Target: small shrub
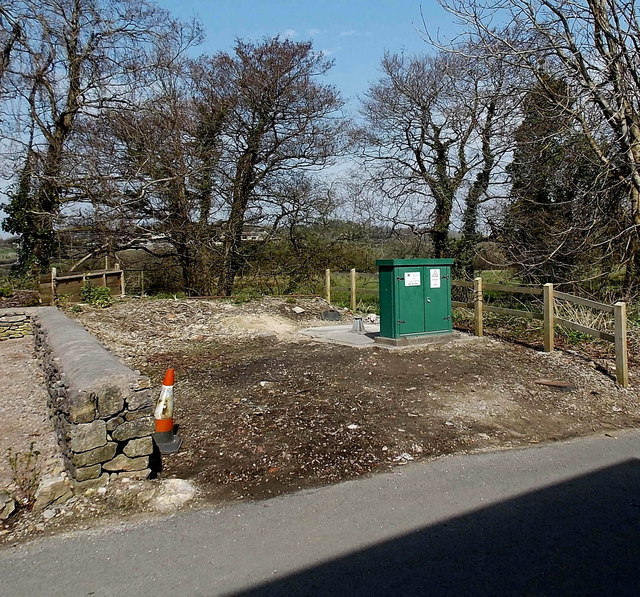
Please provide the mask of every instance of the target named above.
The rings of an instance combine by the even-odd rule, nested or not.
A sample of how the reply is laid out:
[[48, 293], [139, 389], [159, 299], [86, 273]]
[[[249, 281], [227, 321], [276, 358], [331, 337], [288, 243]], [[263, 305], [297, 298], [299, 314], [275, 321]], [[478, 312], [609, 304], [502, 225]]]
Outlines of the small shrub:
[[262, 294], [256, 291], [243, 291], [231, 297], [234, 304], [238, 304], [238, 305], [250, 302], [261, 298]]
[[13, 290], [11, 286], [7, 285], [0, 285], [0, 297], [4, 298], [8, 298], [12, 296], [13, 294]]
[[571, 329], [560, 326], [555, 326], [557, 332], [565, 335], [568, 341], [572, 345], [577, 345], [582, 344], [586, 342], [592, 342], [595, 340], [593, 336]]
[[34, 448], [36, 442], [31, 442], [28, 452], [24, 453], [16, 452], [14, 453], [11, 448], [6, 449], [7, 457], [12, 473], [12, 480], [18, 489], [18, 493], [15, 497], [22, 507], [30, 508], [35, 501], [35, 495], [40, 479], [38, 464], [40, 452]]
[[93, 285], [90, 281], [86, 281], [81, 288], [80, 295], [82, 301], [93, 306], [104, 308], [111, 306], [113, 303], [113, 299], [111, 296], [111, 290], [107, 287]]

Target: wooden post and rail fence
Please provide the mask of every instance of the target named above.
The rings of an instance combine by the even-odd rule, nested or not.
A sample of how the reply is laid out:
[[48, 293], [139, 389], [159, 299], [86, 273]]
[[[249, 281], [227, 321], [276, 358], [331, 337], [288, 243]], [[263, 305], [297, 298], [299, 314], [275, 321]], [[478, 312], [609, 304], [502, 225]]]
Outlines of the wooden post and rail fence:
[[112, 269], [96, 270], [80, 273], [67, 273], [58, 275], [57, 268], [52, 268], [50, 274], [40, 279], [40, 294], [42, 302], [54, 305], [59, 298], [63, 296], [67, 297], [69, 301], [74, 302], [79, 301], [82, 288], [87, 281], [95, 285], [110, 288], [112, 296], [125, 296], [125, 287], [124, 272], [117, 262]]
[[[628, 387], [627, 326], [626, 303], [617, 301], [613, 306], [554, 290], [553, 284], [549, 283], [541, 287], [512, 286], [496, 284], [485, 284], [480, 276], [471, 281], [452, 280], [452, 286], [468, 288], [474, 292], [470, 302], [452, 301], [452, 307], [462, 307], [472, 309], [474, 313], [474, 335], [483, 336], [483, 313], [488, 312], [543, 321], [543, 343], [545, 352], [552, 352], [554, 348], [554, 326], [558, 325], [613, 343], [615, 347], [616, 378], [621, 387]], [[97, 285], [110, 288], [113, 295], [125, 296], [125, 283], [124, 272], [116, 262], [113, 269], [58, 275], [56, 268], [52, 268], [50, 276], [41, 280], [40, 291], [42, 302], [54, 305], [59, 297], [65, 295], [72, 301], [80, 300], [80, 293], [83, 285], [88, 281]], [[561, 300], [613, 315], [613, 333], [592, 328], [555, 316], [555, 300]], [[501, 292], [542, 296], [543, 302], [542, 312], [530, 311], [495, 306], [484, 303], [485, 292]], [[350, 309], [356, 311], [358, 292], [377, 292], [377, 289], [357, 289], [357, 273], [355, 269], [350, 269], [349, 276]], [[325, 269], [325, 297], [329, 304], [332, 298], [332, 288], [331, 269]]]
[[[558, 325], [613, 343], [615, 347], [616, 379], [620, 386], [628, 388], [627, 324], [626, 303], [620, 302], [610, 305], [554, 290], [553, 284], [547, 283], [541, 288], [535, 287], [512, 286], [493, 284], [484, 284], [480, 276], [472, 281], [452, 280], [452, 286], [465, 287], [473, 290], [473, 300], [469, 302], [452, 301], [452, 306], [469, 308], [474, 310], [474, 332], [476, 336], [483, 336], [483, 312], [489, 312], [543, 321], [543, 340], [545, 352], [552, 352], [554, 348], [554, 326]], [[561, 300], [613, 315], [614, 325], [614, 333], [598, 330], [555, 316], [555, 300]], [[485, 304], [484, 293], [493, 291], [543, 296], [543, 312], [528, 311], [501, 307]]]
[[[554, 348], [554, 326], [557, 325], [613, 343], [615, 348], [616, 378], [620, 386], [628, 388], [627, 322], [626, 303], [617, 301], [613, 306], [554, 290], [553, 284], [549, 283], [541, 287], [512, 286], [495, 284], [484, 284], [482, 277], [476, 277], [474, 281], [452, 280], [452, 285], [472, 289], [473, 293], [473, 300], [469, 302], [452, 301], [452, 307], [464, 307], [472, 309], [474, 313], [474, 335], [483, 337], [483, 312], [491, 312], [518, 317], [543, 321], [543, 343], [545, 352], [552, 352]], [[588, 327], [556, 316], [555, 300], [561, 300], [613, 315], [613, 333]], [[493, 291], [518, 294], [525, 294], [541, 296], [543, 300], [542, 312], [520, 310], [490, 305], [484, 302], [484, 293]], [[363, 291], [356, 286], [357, 274], [355, 269], [350, 269], [350, 309], [356, 311], [358, 293]], [[326, 269], [325, 274], [325, 299], [331, 304], [332, 290], [331, 269]]]
[[334, 286], [332, 282], [332, 272], [329, 268], [325, 270], [324, 292], [324, 297], [328, 303], [332, 303], [332, 294], [335, 290], [348, 291], [349, 293], [349, 305], [351, 310], [354, 311], [357, 309], [357, 299], [358, 293], [378, 293], [377, 284], [375, 289], [358, 288], [357, 283], [358, 275], [377, 278], [376, 274], [359, 274], [354, 267], [349, 272], [349, 287], [347, 288]]

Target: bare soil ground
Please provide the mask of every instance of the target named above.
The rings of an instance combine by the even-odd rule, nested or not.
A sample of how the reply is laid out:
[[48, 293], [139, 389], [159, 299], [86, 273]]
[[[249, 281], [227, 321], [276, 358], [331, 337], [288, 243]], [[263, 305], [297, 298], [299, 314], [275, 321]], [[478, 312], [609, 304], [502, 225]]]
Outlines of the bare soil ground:
[[[571, 350], [546, 354], [529, 347], [491, 339], [475, 339], [469, 336], [457, 343], [392, 352], [381, 348], [360, 349], [316, 343], [298, 334], [299, 329], [320, 323], [318, 316], [328, 305], [319, 299], [296, 299], [296, 304], [276, 298], [238, 305], [228, 301], [126, 300], [104, 310], [89, 308], [71, 314], [131, 366], [149, 375], [158, 388], [166, 367], [176, 368], [176, 421], [185, 444], [179, 454], [164, 458], [162, 476], [192, 479], [201, 490], [201, 499], [210, 503], [233, 499], [262, 498], [305, 487], [340, 481], [407, 462], [445, 454], [510, 448], [639, 425], [640, 421], [636, 371], [631, 370], [631, 390], [620, 389], [609, 374], [611, 362], [590, 360]], [[568, 381], [576, 388], [567, 392], [537, 383], [542, 380]], [[293, 306], [304, 308], [304, 313], [294, 313]]]

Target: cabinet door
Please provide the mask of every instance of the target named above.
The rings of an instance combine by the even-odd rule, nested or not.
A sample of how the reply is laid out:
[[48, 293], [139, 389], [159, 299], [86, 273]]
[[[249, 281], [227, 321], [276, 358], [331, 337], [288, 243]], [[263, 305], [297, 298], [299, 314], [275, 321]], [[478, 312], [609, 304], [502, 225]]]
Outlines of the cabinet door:
[[397, 317], [396, 326], [399, 335], [404, 335], [418, 333], [424, 333], [425, 329], [424, 287], [425, 283], [425, 267], [402, 267], [396, 269], [396, 277]]
[[451, 327], [450, 316], [449, 267], [425, 267], [425, 286], [424, 290], [425, 302], [425, 331], [433, 333], [434, 332], [449, 331]]

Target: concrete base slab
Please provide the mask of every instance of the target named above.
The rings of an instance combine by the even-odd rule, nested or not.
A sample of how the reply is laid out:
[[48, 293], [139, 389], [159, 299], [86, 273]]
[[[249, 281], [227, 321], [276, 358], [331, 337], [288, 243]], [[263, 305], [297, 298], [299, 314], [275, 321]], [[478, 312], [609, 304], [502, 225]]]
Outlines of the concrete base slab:
[[403, 336], [399, 338], [390, 338], [378, 336], [374, 337], [374, 342], [379, 345], [395, 347], [402, 347], [417, 346], [429, 344], [443, 344], [451, 341], [460, 340], [463, 335], [459, 332], [452, 332], [450, 333], [425, 335], [419, 336]]
[[352, 332], [352, 325], [322, 326], [301, 330], [301, 333], [312, 338], [317, 341], [361, 348], [369, 348], [375, 345], [374, 339], [379, 333], [379, 325], [373, 324], [365, 324], [365, 333]]
[[326, 326], [309, 328], [301, 330], [302, 334], [320, 342], [337, 344], [359, 348], [368, 348], [377, 347], [392, 350], [401, 350], [424, 347], [431, 347], [435, 348], [447, 344], [455, 344], [475, 342], [486, 342], [487, 338], [480, 338], [456, 331], [448, 334], [443, 334], [423, 336], [409, 336], [396, 339], [379, 337], [379, 324], [365, 324], [366, 332], [362, 333], [352, 332], [352, 325]]

